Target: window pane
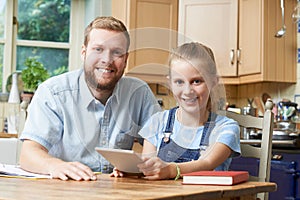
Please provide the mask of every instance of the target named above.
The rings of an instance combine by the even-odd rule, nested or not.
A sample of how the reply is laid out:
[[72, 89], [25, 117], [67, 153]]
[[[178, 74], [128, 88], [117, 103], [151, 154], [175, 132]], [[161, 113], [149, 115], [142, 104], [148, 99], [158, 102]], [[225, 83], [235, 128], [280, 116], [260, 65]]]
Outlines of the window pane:
[[70, 11], [70, 0], [18, 0], [18, 39], [27, 40], [54, 41], [52, 42], [69, 42]]
[[20, 71], [25, 68], [24, 64], [25, 60], [29, 57], [36, 57], [38, 61], [42, 63], [46, 69], [47, 69], [51, 76], [56, 75], [56, 71], [55, 70], [59, 68], [63, 68], [67, 69], [68, 65], [68, 58], [69, 50], [61, 49], [46, 48], [28, 47], [24, 47], [18, 46], [17, 49], [17, 70]]

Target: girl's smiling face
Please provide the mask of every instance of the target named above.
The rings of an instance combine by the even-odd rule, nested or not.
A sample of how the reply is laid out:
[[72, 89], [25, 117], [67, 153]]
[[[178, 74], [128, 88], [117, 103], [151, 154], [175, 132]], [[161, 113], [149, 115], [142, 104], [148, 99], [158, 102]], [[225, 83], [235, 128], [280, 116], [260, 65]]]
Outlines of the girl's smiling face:
[[180, 107], [186, 112], [191, 113], [189, 114], [196, 113], [200, 113], [204, 112], [207, 108], [207, 104], [209, 99], [210, 91], [212, 85], [206, 83], [213, 81], [205, 78], [205, 74], [202, 74], [193, 64], [182, 59], [176, 59], [171, 62], [170, 85], [173, 93]]

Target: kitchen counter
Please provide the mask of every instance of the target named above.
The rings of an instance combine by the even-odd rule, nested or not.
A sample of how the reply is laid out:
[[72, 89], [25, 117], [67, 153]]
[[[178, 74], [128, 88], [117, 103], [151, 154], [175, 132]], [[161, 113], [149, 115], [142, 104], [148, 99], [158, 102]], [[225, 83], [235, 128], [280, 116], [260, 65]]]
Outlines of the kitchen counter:
[[[272, 144], [273, 148], [283, 148], [296, 149], [300, 149], [300, 138], [294, 138], [296, 139], [284, 140], [272, 140]], [[248, 140], [241, 139], [240, 142], [242, 144], [259, 145], [261, 144], [261, 140], [259, 139], [246, 139]]]

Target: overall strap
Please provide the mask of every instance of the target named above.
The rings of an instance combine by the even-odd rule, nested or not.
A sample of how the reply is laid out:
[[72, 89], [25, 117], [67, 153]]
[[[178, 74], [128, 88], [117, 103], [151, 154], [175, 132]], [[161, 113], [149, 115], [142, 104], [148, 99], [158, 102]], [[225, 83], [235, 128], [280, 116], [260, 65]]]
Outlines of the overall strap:
[[164, 133], [164, 142], [167, 143], [168, 143], [170, 139], [170, 135], [172, 134], [174, 122], [175, 120], [175, 114], [178, 107], [175, 107], [169, 110], [168, 120], [167, 118], [167, 123]]
[[172, 132], [175, 119], [175, 114], [178, 107], [175, 107], [171, 109], [170, 108], [168, 117], [167, 122], [167, 124], [164, 132], [170, 133]]
[[200, 147], [204, 145], [208, 146], [208, 140], [210, 133], [213, 128], [215, 124], [215, 120], [217, 116], [215, 113], [210, 112], [209, 115], [207, 122], [205, 123], [202, 135], [200, 142]]

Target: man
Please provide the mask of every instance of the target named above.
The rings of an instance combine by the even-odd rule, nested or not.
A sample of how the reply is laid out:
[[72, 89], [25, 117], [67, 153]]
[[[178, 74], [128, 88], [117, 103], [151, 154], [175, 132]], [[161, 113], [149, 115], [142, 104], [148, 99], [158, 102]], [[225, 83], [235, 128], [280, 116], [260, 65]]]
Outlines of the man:
[[123, 23], [112, 17], [98, 17], [88, 25], [85, 31], [85, 37], [81, 52], [81, 56], [84, 63], [83, 69], [70, 72], [49, 79], [39, 86], [28, 108], [28, 116], [21, 137], [23, 144], [20, 159], [20, 164], [23, 169], [37, 173], [50, 174], [53, 178], [81, 180], [95, 180], [94, 171], [101, 171], [108, 174], [112, 169], [107, 161], [94, 151], [97, 146], [113, 148], [131, 149], [138, 131], [152, 114], [161, 109], [147, 84], [136, 78], [122, 77], [126, 66], [130, 41], [129, 35]]

